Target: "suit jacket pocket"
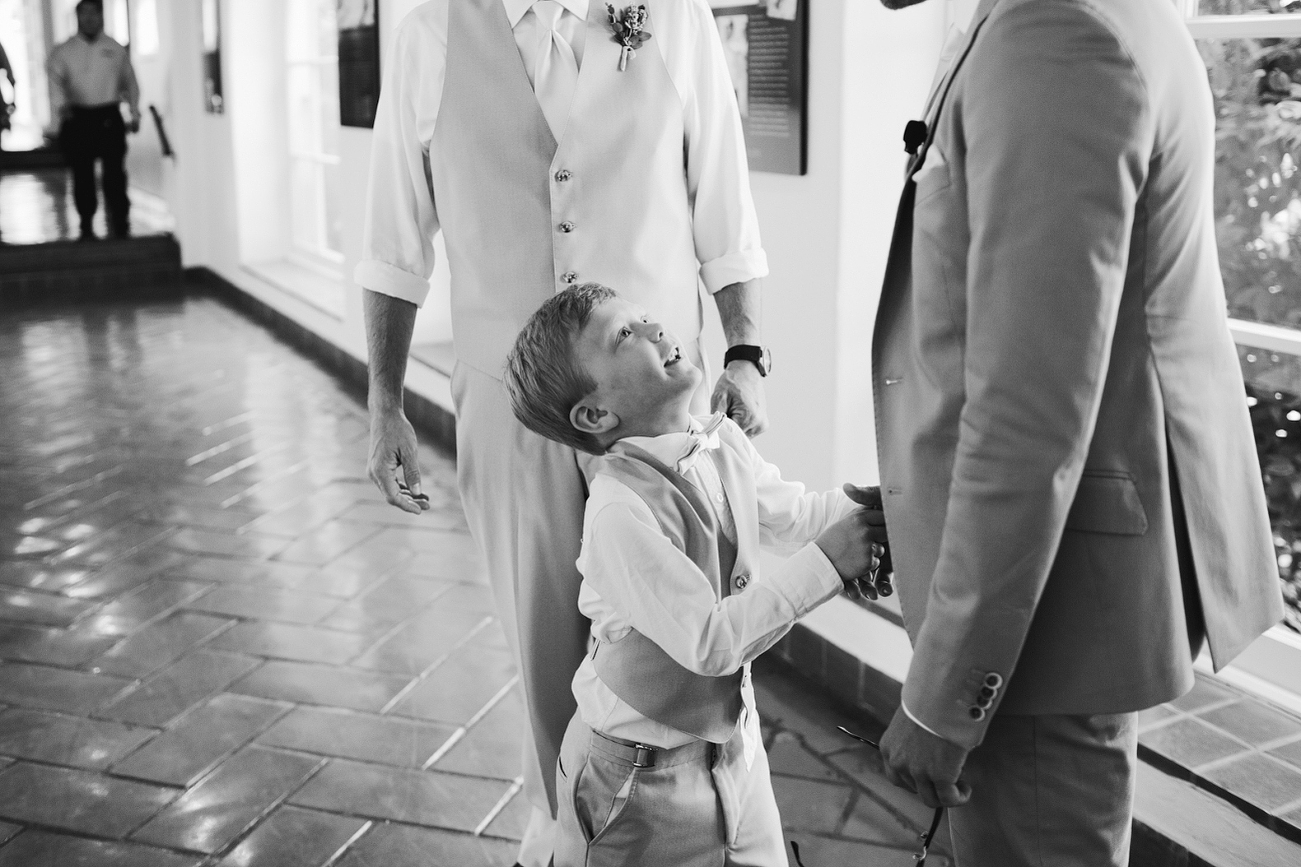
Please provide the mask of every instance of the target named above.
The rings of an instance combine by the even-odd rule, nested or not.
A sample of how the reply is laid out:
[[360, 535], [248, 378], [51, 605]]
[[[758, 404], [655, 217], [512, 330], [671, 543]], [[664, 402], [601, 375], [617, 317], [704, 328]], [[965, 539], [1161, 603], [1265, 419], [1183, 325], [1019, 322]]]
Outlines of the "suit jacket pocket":
[[1133, 480], [1128, 474], [1121, 471], [1086, 471], [1082, 477], [1074, 500], [1068, 514], [1065, 526], [1067, 530], [1125, 535], [1141, 535], [1146, 532], [1148, 524], [1146, 513]]
[[912, 176], [912, 180], [916, 186], [915, 203], [914, 207], [950, 185], [951, 177], [948, 161], [942, 151], [933, 144], [928, 148], [923, 164]]

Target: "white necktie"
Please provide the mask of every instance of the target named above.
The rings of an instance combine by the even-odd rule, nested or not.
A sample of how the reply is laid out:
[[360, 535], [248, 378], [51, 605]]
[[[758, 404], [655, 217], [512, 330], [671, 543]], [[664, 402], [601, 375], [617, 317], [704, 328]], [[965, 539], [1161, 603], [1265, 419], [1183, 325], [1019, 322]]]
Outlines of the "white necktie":
[[537, 0], [531, 8], [544, 29], [538, 48], [534, 76], [534, 88], [537, 99], [555, 139], [558, 143], [562, 138], [570, 111], [578, 74], [578, 65], [572, 48], [556, 28], [564, 9], [556, 0]]

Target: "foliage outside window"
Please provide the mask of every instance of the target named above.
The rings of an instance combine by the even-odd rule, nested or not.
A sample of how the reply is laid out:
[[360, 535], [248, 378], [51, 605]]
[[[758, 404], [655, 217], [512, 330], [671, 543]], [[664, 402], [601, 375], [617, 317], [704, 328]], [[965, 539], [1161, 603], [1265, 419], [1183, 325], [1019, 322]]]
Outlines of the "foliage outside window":
[[[1301, 170], [1301, 38], [1261, 38], [1198, 39], [1214, 97], [1217, 122], [1216, 230], [1230, 316], [1236, 319], [1296, 330], [1296, 355], [1242, 344], [1239, 349], [1274, 532], [1280, 575], [1288, 605], [1286, 625], [1301, 633]], [[1291, 14], [1301, 12], [1301, 0], [1201, 0], [1196, 10], [1203, 15]]]

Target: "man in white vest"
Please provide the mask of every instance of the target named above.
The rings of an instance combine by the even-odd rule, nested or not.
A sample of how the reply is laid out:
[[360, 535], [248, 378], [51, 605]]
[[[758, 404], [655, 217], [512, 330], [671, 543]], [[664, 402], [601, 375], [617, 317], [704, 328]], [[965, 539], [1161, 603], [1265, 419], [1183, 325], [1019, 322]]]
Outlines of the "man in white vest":
[[[707, 0], [645, 0], [644, 8], [616, 7], [614, 25], [604, 3], [586, 0], [430, 0], [402, 22], [389, 63], [375, 127], [364, 254], [355, 275], [364, 292], [370, 360], [371, 476], [393, 505], [416, 514], [422, 509], [415, 437], [402, 409], [402, 386], [416, 309], [427, 296], [435, 233], [443, 230], [451, 276], [458, 481], [471, 531], [484, 552], [505, 635], [518, 657], [528, 714], [523, 772], [533, 810], [519, 856], [523, 866], [545, 865], [551, 856], [556, 756], [574, 705], [569, 681], [585, 653], [586, 625], [577, 610], [578, 556], [586, 486], [579, 455], [526, 430], [514, 419], [501, 380], [505, 356], [523, 323], [546, 298], [580, 282], [599, 281], [658, 314], [700, 362], [701, 284], [715, 298], [730, 349], [711, 400], [753, 436], [766, 426], [761, 378], [768, 370], [768, 352], [760, 346], [758, 281], [768, 272], [751, 197], [739, 113], [713, 18]], [[695, 410], [705, 411], [708, 396], [700, 392]]]

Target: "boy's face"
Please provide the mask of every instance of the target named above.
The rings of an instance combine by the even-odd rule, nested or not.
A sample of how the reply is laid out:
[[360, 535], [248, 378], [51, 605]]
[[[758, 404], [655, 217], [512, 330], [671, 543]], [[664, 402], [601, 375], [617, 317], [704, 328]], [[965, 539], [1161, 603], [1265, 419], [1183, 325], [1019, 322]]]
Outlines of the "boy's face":
[[599, 434], [615, 431], [615, 436], [654, 435], [685, 429], [692, 395], [702, 379], [702, 372], [688, 359], [680, 343], [658, 323], [650, 320], [643, 309], [625, 299], [614, 298], [597, 305], [575, 342], [576, 360], [596, 383], [596, 389], [571, 411], [571, 420], [581, 430]]

